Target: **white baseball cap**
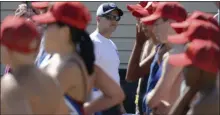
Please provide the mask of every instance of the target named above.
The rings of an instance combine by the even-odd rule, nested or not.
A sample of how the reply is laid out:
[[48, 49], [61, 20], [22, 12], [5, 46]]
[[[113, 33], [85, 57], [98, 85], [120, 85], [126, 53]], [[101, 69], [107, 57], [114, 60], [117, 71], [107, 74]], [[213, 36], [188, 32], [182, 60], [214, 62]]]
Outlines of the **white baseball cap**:
[[123, 16], [123, 11], [117, 7], [118, 6], [114, 3], [108, 2], [109, 3], [104, 3], [102, 4], [98, 7], [96, 15], [99, 16], [100, 16], [110, 13], [111, 11], [116, 10], [119, 12], [119, 16]]

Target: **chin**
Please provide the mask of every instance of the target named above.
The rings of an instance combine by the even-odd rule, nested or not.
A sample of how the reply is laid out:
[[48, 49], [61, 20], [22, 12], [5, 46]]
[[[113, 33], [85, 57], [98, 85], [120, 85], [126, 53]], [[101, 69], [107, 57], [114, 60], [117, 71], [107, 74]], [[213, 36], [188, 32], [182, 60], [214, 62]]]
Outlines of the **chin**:
[[116, 27], [112, 27], [111, 30], [113, 33], [116, 29]]

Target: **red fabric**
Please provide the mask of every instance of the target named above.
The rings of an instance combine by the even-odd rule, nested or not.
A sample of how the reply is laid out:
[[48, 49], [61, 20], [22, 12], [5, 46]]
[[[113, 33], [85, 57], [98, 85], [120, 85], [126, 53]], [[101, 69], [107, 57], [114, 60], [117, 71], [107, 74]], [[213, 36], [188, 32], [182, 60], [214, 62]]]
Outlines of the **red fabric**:
[[212, 23], [199, 20], [192, 20], [192, 22], [187, 26], [187, 30], [184, 32], [180, 34], [171, 36], [168, 37], [168, 40], [173, 43], [184, 43], [189, 42], [187, 46], [186, 52], [179, 54], [171, 55], [169, 58], [169, 63], [176, 66], [181, 66], [194, 65], [206, 71], [216, 73], [218, 69], [220, 66], [220, 32], [219, 28], [212, 24]]
[[82, 3], [78, 2], [56, 2], [50, 10], [46, 13], [39, 15], [37, 15], [33, 16], [33, 20], [34, 20], [39, 23], [44, 24], [52, 23], [55, 22], [59, 21], [70, 25], [79, 29], [86, 29], [87, 26], [91, 19], [90, 13], [89, 11]]
[[[168, 41], [172, 43], [178, 44], [182, 44], [191, 41], [195, 39], [200, 39], [211, 40], [213, 41], [220, 46], [220, 32], [218, 27], [209, 22], [204, 21], [195, 19], [194, 19], [189, 22], [186, 21], [182, 23], [182, 26], [187, 29], [186, 31], [181, 33], [182, 34], [178, 34], [171, 36], [168, 37]], [[172, 24], [171, 25], [172, 27]]]
[[210, 72], [216, 73], [218, 70], [218, 64], [219, 60], [218, 53], [220, 53], [219, 47], [213, 42], [212, 41], [208, 41], [200, 39], [196, 39], [189, 43], [189, 45], [185, 53], [178, 54], [172, 55], [169, 58], [169, 63], [176, 66], [184, 66], [191, 65], [191, 64], [204, 70]]
[[177, 2], [160, 2], [156, 5], [156, 9], [154, 13], [149, 16], [145, 17], [141, 19], [141, 22], [145, 24], [150, 25], [154, 24], [155, 21], [160, 18], [165, 18], [172, 19], [178, 22], [180, 22], [184, 21], [187, 17], [187, 13], [183, 6], [182, 6]]
[[1, 44], [4, 45], [11, 50], [23, 53], [29, 53], [33, 51], [36, 51], [38, 47], [31, 47], [31, 44], [33, 40], [36, 40], [40, 42], [41, 41], [36, 39], [40, 39], [38, 31], [36, 30], [36, 26], [31, 22], [30, 21], [26, 21], [26, 19], [20, 17], [8, 16], [3, 20], [1, 27], [1, 36], [0, 41], [1, 39]]
[[[147, 2], [143, 1], [138, 4], [134, 5], [127, 5], [127, 9], [131, 12], [134, 17], [141, 18], [147, 16], [148, 16], [153, 13], [156, 8], [157, 2]], [[148, 4], [149, 6], [146, 8], [146, 7]]]
[[133, 12], [133, 11], [142, 9], [149, 3], [147, 1], [144, 1], [140, 2], [138, 4], [132, 5], [133, 4], [127, 5], [127, 9], [131, 12]]
[[[217, 26], [218, 28], [218, 24], [217, 20], [215, 20], [211, 14], [199, 11], [194, 11], [186, 20], [186, 21], [191, 22], [191, 20], [196, 19], [200, 20], [207, 21]], [[185, 24], [184, 23], [186, 22], [181, 22], [183, 23], [172, 23], [171, 27], [175, 29], [173, 30], [176, 30], [177, 33], [182, 33], [186, 28]]]
[[49, 2], [32, 2], [31, 4], [33, 8], [39, 9], [43, 9], [48, 7], [49, 6]]

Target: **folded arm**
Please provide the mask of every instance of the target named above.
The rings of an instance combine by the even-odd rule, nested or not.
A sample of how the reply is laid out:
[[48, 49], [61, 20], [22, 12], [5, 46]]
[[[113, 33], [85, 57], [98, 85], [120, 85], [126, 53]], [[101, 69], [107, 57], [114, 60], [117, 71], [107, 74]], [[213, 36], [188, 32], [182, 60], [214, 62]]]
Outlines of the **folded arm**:
[[169, 103], [169, 99], [172, 87], [174, 83], [178, 77], [181, 71], [182, 71], [182, 67], [177, 67], [172, 65], [168, 63], [168, 57], [170, 56], [168, 56], [164, 59], [163, 64], [162, 74], [159, 80], [154, 89], [154, 93], [149, 97], [147, 98], [150, 100], [147, 100], [149, 105], [151, 108], [155, 108], [161, 101], [161, 100], [168, 101]]

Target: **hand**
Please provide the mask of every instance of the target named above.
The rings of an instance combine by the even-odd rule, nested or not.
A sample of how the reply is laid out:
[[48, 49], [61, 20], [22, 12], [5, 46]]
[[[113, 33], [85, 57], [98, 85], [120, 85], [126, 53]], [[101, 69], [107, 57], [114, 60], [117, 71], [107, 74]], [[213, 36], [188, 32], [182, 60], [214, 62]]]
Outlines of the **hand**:
[[125, 114], [126, 112], [125, 108], [124, 107], [122, 103], [120, 106], [120, 112], [121, 114]]
[[136, 26], [136, 41], [139, 45], [140, 42], [140, 44], [144, 44], [146, 41], [147, 39], [148, 41], [149, 37], [147, 37], [142, 29], [142, 24], [137, 23]]
[[84, 112], [84, 115], [93, 115], [89, 112], [88, 105], [89, 107], [89, 103], [85, 102], [87, 103], [84, 103], [83, 107], [84, 106], [83, 108]]
[[157, 107], [153, 109], [153, 114], [156, 115], [167, 115], [170, 109], [170, 105], [167, 101], [161, 100], [159, 104], [158, 106], [157, 104]]
[[[152, 97], [153, 97], [155, 93], [155, 89], [154, 89], [152, 90], [148, 93], [146, 99], [147, 97], [146, 101], [148, 102], [145, 102], [149, 104], [149, 99], [150, 101]], [[149, 105], [149, 106], [150, 106], [151, 105]]]

